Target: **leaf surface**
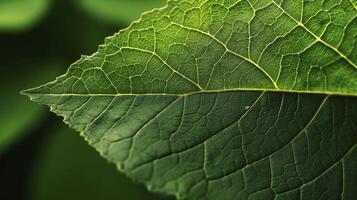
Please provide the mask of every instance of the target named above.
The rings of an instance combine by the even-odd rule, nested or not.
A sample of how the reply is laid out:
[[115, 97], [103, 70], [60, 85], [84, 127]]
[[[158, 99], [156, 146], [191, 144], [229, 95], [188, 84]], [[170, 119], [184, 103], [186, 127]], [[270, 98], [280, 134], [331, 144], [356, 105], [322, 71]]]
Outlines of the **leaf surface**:
[[95, 54], [83, 58], [71, 66], [66, 74], [47, 84], [24, 92], [33, 100], [50, 106], [52, 111], [65, 118], [65, 122], [85, 136], [86, 140], [100, 152], [102, 156], [116, 164], [120, 170], [137, 180], [146, 184], [150, 190], [171, 194], [183, 199], [317, 199], [337, 198], [350, 199], [356, 194], [353, 188], [353, 181], [357, 176], [352, 164], [356, 162], [357, 120], [357, 52], [355, 40], [357, 10], [351, 1], [343, 0], [339, 2], [293, 1], [213, 1], [186, 0], [182, 1], [170, 1], [165, 8], [146, 13], [140, 21], [133, 23], [130, 27], [107, 39]]

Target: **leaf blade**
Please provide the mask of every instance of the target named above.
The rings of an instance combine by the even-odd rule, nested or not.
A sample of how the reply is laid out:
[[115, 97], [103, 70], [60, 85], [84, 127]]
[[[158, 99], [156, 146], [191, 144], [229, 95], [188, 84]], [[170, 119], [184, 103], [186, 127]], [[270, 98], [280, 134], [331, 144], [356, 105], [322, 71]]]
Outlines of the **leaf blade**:
[[[324, 7], [313, 2], [296, 2], [302, 9], [299, 15], [284, 1], [260, 1], [253, 4], [249, 1], [186, 1], [169, 1], [167, 8], [150, 11], [127, 29], [107, 39], [95, 54], [83, 58], [71, 66], [66, 74], [55, 81], [26, 92], [34, 101], [51, 106], [52, 111], [65, 118], [65, 122], [81, 133], [104, 157], [117, 165], [119, 169], [135, 179], [146, 184], [151, 190], [175, 195], [182, 199], [293, 198], [314, 199], [323, 195], [332, 197], [345, 195], [343, 185], [335, 183], [345, 183], [343, 160], [354, 154], [357, 140], [356, 119], [356, 103], [357, 86], [355, 46], [346, 42], [356, 26], [355, 20], [357, 13], [348, 1]], [[345, 34], [339, 35], [339, 30], [332, 32], [320, 11], [334, 14], [330, 21], [341, 20]], [[319, 22], [320, 29], [310, 25], [312, 21]], [[345, 12], [337, 12], [336, 8], [346, 7]], [[325, 181], [332, 186], [322, 186]], [[315, 8], [305, 11], [303, 7]]]

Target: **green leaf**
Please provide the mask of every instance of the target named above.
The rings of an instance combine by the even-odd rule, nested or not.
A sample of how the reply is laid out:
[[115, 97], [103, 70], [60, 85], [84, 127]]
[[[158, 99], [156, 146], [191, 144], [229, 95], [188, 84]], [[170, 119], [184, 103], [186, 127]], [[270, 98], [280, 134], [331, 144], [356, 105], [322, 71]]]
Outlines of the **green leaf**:
[[29, 196], [36, 200], [61, 200], [66, 199], [70, 200], [83, 199], [89, 200], [108, 199], [122, 199], [139, 200], [162, 199], [160, 196], [153, 195], [147, 192], [144, 187], [133, 183], [125, 176], [116, 172], [115, 167], [109, 165], [102, 159], [98, 156], [96, 152], [87, 145], [81, 138], [69, 129], [57, 126], [51, 129], [55, 133], [46, 137], [41, 147], [35, 163], [32, 167], [34, 171], [31, 175], [29, 185]]
[[331, 199], [338, 198], [349, 199], [357, 195], [353, 187], [357, 176], [353, 166], [356, 162], [357, 124], [357, 50], [354, 41], [357, 24], [357, 11], [350, 1], [335, 2], [297, 1], [212, 1], [184, 0], [180, 1], [169, 1], [168, 6], [145, 14], [140, 21], [133, 23], [130, 27], [107, 39], [97, 53], [83, 58], [71, 66], [66, 74], [47, 84], [24, 92], [34, 101], [50, 106], [52, 111], [63, 117], [65, 122], [78, 131], [107, 159], [132, 178], [146, 184], [150, 190], [175, 195], [181, 199]]
[[37, 63], [38, 67], [33, 67], [33, 64], [29, 66], [25, 66], [29, 69], [18, 68], [17, 64], [11, 65], [4, 63], [0, 71], [0, 90], [1, 94], [0, 107], [0, 155], [13, 143], [27, 133], [26, 129], [29, 129], [42, 118], [44, 113], [42, 108], [40, 106], [32, 105], [24, 98], [19, 94], [19, 90], [29, 87], [34, 84], [39, 84], [44, 81], [48, 81], [52, 77], [58, 75], [60, 65], [55, 62], [48, 62], [44, 63]]
[[21, 30], [26, 29], [32, 26], [39, 21], [44, 14], [45, 14], [48, 9], [50, 2], [49, 0], [2, 0], [0, 3], [0, 30]]
[[162, 6], [163, 6], [166, 0], [119, 0], [121, 1], [113, 0], [100, 0], [102, 1], [94, 0], [80, 0], [76, 3], [86, 12], [104, 21], [114, 24], [121, 25], [121, 23], [128, 23], [139, 18], [141, 13], [147, 10]]

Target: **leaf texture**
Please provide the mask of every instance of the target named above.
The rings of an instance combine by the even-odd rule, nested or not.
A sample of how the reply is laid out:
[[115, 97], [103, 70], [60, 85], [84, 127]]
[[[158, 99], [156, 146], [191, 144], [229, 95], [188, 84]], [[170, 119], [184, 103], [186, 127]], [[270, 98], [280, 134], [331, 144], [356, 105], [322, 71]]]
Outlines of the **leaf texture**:
[[84, 57], [71, 66], [66, 74], [47, 84], [24, 92], [34, 101], [51, 106], [52, 111], [65, 118], [65, 122], [78, 131], [107, 159], [116, 164], [119, 170], [148, 186], [150, 190], [175, 195], [180, 199], [352, 199], [356, 194], [353, 188], [356, 181], [357, 103], [357, 52], [356, 47], [357, 13], [354, 1], [298, 1], [246, 0], [216, 1], [184, 0], [180, 1], [170, 1], [166, 7], [149, 12], [128, 28], [107, 39], [96, 54]]

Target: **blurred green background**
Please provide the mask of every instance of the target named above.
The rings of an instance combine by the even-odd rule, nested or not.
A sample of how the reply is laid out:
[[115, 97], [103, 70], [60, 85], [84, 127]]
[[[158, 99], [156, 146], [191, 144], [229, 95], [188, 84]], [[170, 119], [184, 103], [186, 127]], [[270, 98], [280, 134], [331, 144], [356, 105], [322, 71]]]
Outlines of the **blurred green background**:
[[164, 6], [166, 0], [16, 0], [0, 0], [0, 95], [0, 200], [41, 200], [118, 199], [133, 200], [172, 199], [148, 192], [144, 186], [133, 182], [124, 175], [117, 172], [115, 166], [108, 163], [75, 132], [66, 127], [59, 118], [49, 113], [48, 109], [30, 102], [26, 97], [19, 95], [20, 91], [55, 79], [56, 76], [63, 74], [70, 64], [79, 59], [81, 54], [90, 55], [96, 51], [98, 45], [103, 43], [105, 37], [109, 36], [128, 26], [130, 22], [138, 19], [143, 11]]

